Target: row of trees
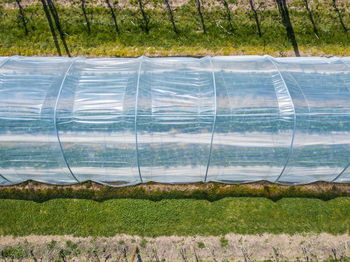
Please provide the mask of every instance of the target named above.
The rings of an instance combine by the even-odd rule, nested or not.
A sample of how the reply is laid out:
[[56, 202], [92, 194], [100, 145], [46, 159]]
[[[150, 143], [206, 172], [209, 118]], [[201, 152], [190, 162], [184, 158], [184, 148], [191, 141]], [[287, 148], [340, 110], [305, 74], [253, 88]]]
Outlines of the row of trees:
[[[58, 42], [58, 38], [56, 32], [57, 31], [66, 52], [69, 57], [70, 53], [65, 39], [65, 35], [62, 28], [58, 12], [52, 0], [40, 0], [44, 12], [59, 56], [63, 55]], [[293, 47], [296, 56], [300, 56], [300, 55], [293, 27], [290, 19], [289, 10], [286, 0], [274, 0], [278, 8], [282, 24], [284, 25], [287, 36]], [[142, 21], [141, 28], [148, 34], [150, 30], [150, 19], [145, 9], [145, 0], [135, 0], [142, 16]], [[232, 23], [232, 18], [229, 4], [236, 2], [238, 0], [219, 0], [225, 11], [229, 27], [228, 30], [233, 32], [235, 29]], [[249, 4], [252, 15], [254, 18], [256, 25], [258, 37], [263, 37], [258, 11], [253, 0], [249, 0]], [[316, 38], [319, 38], [319, 31], [315, 21], [313, 13], [309, 5], [309, 0], [302, 0], [309, 19], [312, 25], [314, 34]], [[23, 26], [24, 31], [27, 36], [28, 33], [28, 20], [25, 14], [25, 10], [21, 4], [21, 0], [15, 0], [19, 11], [19, 17]], [[203, 33], [206, 34], [207, 30], [203, 13], [203, 4], [202, 0], [194, 0], [195, 2], [197, 12], [200, 20]], [[88, 16], [86, 0], [79, 0], [86, 27], [88, 34], [91, 34], [91, 22]], [[166, 7], [173, 30], [176, 34], [180, 33], [174, 17], [174, 12], [168, 0], [163, 0]], [[119, 34], [120, 30], [117, 21], [117, 16], [113, 4], [108, 0], [104, 0], [110, 12], [111, 18], [113, 21], [116, 33]], [[344, 22], [340, 11], [337, 4], [337, 0], [332, 0], [332, 5], [338, 17], [341, 27], [347, 34], [349, 31]]]

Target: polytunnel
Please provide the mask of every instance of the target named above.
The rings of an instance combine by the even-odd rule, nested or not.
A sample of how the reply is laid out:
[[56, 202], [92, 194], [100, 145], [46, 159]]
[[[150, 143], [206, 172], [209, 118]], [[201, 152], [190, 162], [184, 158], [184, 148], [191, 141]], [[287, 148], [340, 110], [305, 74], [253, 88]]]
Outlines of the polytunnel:
[[274, 183], [303, 184], [318, 181], [350, 182], [350, 58], [275, 58], [268, 56], [253, 56], [186, 58], [87, 58], [27, 57], [0, 57], [0, 184], [5, 185], [31, 180], [54, 184], [69, 184], [90, 180], [115, 186], [143, 183], [151, 181], [167, 183], [213, 182], [238, 183], [266, 180]]

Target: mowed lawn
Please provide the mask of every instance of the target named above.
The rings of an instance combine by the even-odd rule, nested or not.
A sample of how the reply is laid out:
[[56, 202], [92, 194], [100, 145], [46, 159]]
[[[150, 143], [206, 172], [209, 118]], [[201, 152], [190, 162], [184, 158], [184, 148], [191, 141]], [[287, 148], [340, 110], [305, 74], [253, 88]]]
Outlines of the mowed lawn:
[[145, 236], [178, 235], [221, 235], [229, 233], [250, 234], [261, 234], [265, 232], [277, 234], [282, 233], [294, 234], [306, 232], [339, 234], [348, 233], [350, 224], [350, 197], [341, 197], [327, 201], [317, 199], [295, 198], [285, 198], [276, 202], [263, 198], [225, 198], [218, 201], [211, 202], [204, 200], [183, 199], [155, 201], [131, 199], [117, 199], [100, 202], [91, 200], [59, 199], [50, 200], [42, 203], [19, 200], [0, 200], [0, 235], [8, 235], [23, 236], [32, 234], [43, 235], [105, 236], [111, 236], [122, 233]]

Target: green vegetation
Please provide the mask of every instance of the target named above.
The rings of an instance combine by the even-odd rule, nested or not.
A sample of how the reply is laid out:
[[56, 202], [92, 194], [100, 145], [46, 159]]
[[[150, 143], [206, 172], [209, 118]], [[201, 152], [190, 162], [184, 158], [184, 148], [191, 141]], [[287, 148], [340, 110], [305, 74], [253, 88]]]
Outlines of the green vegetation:
[[221, 248], [222, 247], [226, 247], [228, 245], [228, 241], [223, 235], [220, 239]]
[[[72, 55], [97, 56], [134, 56], [145, 55], [152, 56], [193, 55], [197, 56], [208, 55], [251, 54], [270, 54], [276, 56], [282, 56], [293, 55], [292, 47], [287, 37], [277, 9], [271, 9], [263, 7], [257, 10], [261, 24], [262, 38], [258, 34], [255, 19], [249, 8], [240, 6], [231, 12], [233, 32], [227, 18], [227, 14], [223, 6], [219, 2], [210, 8], [206, 6], [202, 9], [207, 33], [204, 35], [194, 0], [173, 10], [174, 15], [179, 33], [175, 33], [166, 8], [154, 8], [146, 5], [146, 11], [149, 18], [149, 33], [142, 29], [142, 17], [139, 9], [135, 8], [116, 9], [118, 26], [120, 33], [116, 33], [109, 9], [98, 5], [88, 7], [88, 14], [92, 13], [91, 26], [91, 33], [89, 34], [83, 18], [81, 9], [77, 6], [57, 6], [68, 46]], [[290, 14], [301, 55], [350, 55], [350, 49], [349, 32], [345, 33], [330, 2], [319, 3], [313, 7], [313, 13], [318, 30], [319, 39], [315, 36], [313, 27], [302, 1], [294, 0], [290, 6]], [[17, 9], [3, 8], [0, 13], [0, 55], [58, 55], [42, 8], [38, 2], [25, 7], [25, 15], [29, 20], [27, 24], [29, 32], [27, 36], [19, 19]], [[346, 25], [350, 24], [350, 16], [345, 12], [348, 4], [346, 0], [343, 5], [339, 2], [339, 7]]]
[[0, 187], [0, 199], [32, 200], [38, 202], [43, 202], [52, 199], [62, 198], [89, 199], [98, 201], [102, 201], [110, 199], [123, 199], [127, 198], [157, 201], [168, 199], [197, 199], [213, 201], [219, 200], [228, 197], [264, 197], [275, 201], [287, 197], [316, 198], [324, 200], [329, 200], [338, 197], [350, 197], [350, 184], [336, 184], [321, 182], [309, 185], [287, 186], [266, 183], [262, 184], [257, 183], [253, 184], [237, 184], [229, 185], [217, 183], [198, 183], [187, 185], [165, 185], [154, 183], [149, 183], [141, 185], [122, 187], [116, 188], [97, 184], [89, 181], [75, 185], [69, 186], [50, 186], [32, 181], [28, 181], [19, 185], [4, 187]]
[[200, 249], [205, 248], [205, 246], [204, 242], [198, 242], [198, 244], [197, 242], [198, 248], [202, 248]]
[[49, 251], [50, 250], [54, 249], [57, 243], [55, 240], [51, 240], [51, 241], [48, 245], [47, 247]]
[[28, 257], [29, 255], [27, 251], [23, 249], [20, 245], [18, 245], [13, 247], [11, 246], [1, 251], [1, 255], [3, 258], [20, 259], [23, 257]]
[[145, 248], [146, 248], [147, 244], [147, 240], [143, 238], [140, 243], [140, 247]]
[[74, 256], [78, 256], [80, 253], [80, 249], [78, 248], [78, 244], [71, 241], [71, 240], [67, 240], [69, 241], [66, 241], [66, 245], [67, 249], [61, 251], [65, 254], [63, 255], [67, 255], [74, 254]]
[[[249, 234], [261, 234], [266, 232], [275, 234], [284, 233], [291, 234], [307, 232], [339, 234], [348, 233], [350, 226], [350, 198], [346, 197], [325, 201], [314, 199], [282, 199], [276, 202], [263, 198], [227, 198], [213, 202], [202, 200], [164, 200], [156, 202], [147, 200], [118, 199], [110, 200], [101, 203], [89, 200], [61, 199], [52, 200], [42, 203], [36, 203], [31, 201], [11, 200], [0, 200], [0, 234], [17, 236], [34, 234], [41, 235], [108, 236], [124, 233], [134, 235], [149, 236], [172, 235], [223, 235], [228, 233]], [[67, 243], [67, 250], [73, 251], [75, 247]], [[223, 239], [220, 244], [224, 247], [228, 243]]]

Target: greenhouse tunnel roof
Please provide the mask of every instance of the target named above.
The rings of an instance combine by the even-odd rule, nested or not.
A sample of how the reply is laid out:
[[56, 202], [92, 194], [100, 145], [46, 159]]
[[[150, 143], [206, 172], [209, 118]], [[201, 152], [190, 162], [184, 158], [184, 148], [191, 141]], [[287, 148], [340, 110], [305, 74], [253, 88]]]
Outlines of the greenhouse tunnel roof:
[[29, 57], [0, 57], [0, 185], [15, 184], [30, 180], [59, 185], [76, 183], [89, 180], [113, 186], [121, 186], [148, 182], [175, 183], [209, 182], [240, 183], [266, 180], [274, 183], [303, 184], [317, 181], [350, 182], [350, 58], [331, 58], [313, 57], [291, 58], [275, 58], [268, 56], [239, 56], [194, 58], [188, 57], [149, 58], [103, 58]]

